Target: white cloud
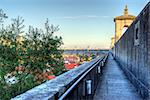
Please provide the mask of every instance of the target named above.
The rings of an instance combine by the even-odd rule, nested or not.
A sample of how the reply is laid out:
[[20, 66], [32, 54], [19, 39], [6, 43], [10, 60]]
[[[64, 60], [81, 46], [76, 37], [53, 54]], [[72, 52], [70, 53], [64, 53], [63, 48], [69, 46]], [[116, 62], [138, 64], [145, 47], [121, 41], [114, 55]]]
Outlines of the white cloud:
[[86, 19], [93, 19], [106, 18], [110, 18], [110, 16], [104, 16], [90, 15], [83, 15], [81, 16], [72, 16], [58, 17], [53, 17], [53, 19], [62, 19], [69, 20], [73, 20]]

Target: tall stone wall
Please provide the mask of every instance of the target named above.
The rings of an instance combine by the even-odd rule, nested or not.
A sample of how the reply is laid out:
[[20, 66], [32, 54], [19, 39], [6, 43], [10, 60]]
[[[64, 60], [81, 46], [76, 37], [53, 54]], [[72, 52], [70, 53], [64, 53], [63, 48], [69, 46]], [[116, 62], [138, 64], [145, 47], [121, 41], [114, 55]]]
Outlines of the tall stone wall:
[[137, 90], [141, 95], [144, 98], [150, 100], [150, 2], [149, 2], [137, 17], [131, 25], [115, 45], [112, 51], [117, 61], [118, 61], [128, 78], [133, 84], [137, 89]]

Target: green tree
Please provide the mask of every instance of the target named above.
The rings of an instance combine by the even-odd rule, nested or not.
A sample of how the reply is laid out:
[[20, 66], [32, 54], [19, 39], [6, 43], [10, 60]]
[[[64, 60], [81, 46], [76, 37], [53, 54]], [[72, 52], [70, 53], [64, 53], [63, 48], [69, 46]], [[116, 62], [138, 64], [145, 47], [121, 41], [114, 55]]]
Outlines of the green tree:
[[[8, 26], [5, 29], [3, 26], [3, 30], [0, 31], [0, 99], [8, 99], [26, 91], [27, 90], [32, 88], [37, 85], [41, 84], [41, 83], [46, 81], [48, 75], [55, 75], [55, 76], [59, 75], [63, 72], [64, 68], [63, 64], [64, 66], [62, 55], [63, 51], [59, 49], [62, 44], [63, 44], [62, 39], [63, 38], [54, 35], [54, 33], [58, 31], [59, 30], [59, 26], [49, 25], [49, 23], [48, 18], [45, 24], [45, 28], [44, 30], [36, 28], [34, 28], [31, 26], [29, 26], [29, 32], [24, 35], [20, 36], [21, 33], [24, 33], [23, 28], [24, 30], [25, 25], [23, 25], [24, 20], [22, 17], [18, 17], [12, 20], [12, 24]], [[11, 83], [7, 82], [8, 76], [7, 78], [5, 77], [9, 75], [12, 75], [9, 77], [13, 77], [16, 81], [15, 83]], [[21, 42], [18, 37], [22, 38]]]

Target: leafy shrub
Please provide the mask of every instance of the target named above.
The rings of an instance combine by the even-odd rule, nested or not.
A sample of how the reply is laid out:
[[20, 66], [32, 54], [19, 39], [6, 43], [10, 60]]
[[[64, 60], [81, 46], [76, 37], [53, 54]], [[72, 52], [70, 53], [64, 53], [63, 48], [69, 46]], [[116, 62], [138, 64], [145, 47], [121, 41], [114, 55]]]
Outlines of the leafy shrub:
[[63, 64], [64, 66], [62, 55], [63, 51], [59, 49], [62, 44], [62, 38], [60, 37], [54, 36], [54, 33], [58, 31], [59, 27], [58, 26], [50, 25], [49, 24], [48, 20], [46, 21], [45, 26], [45, 30], [43, 30], [29, 26], [29, 32], [25, 34], [21, 35], [20, 34], [20, 33], [24, 33], [24, 31], [22, 31], [24, 27], [23, 23], [24, 21], [21, 16], [17, 18], [12, 20], [14, 22], [6, 28], [3, 27], [1, 31], [0, 32], [0, 99], [9, 99], [30, 89], [48, 80], [48, 76], [50, 75], [54, 75], [56, 76], [62, 74], [64, 70]]

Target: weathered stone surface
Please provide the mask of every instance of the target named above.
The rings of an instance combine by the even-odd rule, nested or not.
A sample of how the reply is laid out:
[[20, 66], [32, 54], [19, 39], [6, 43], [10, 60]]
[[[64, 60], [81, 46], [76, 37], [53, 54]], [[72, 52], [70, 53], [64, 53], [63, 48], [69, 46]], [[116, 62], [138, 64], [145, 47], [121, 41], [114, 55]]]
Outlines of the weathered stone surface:
[[64, 92], [69, 84], [70, 84], [78, 77], [94, 64], [100, 59], [102, 58], [98, 58], [91, 61], [92, 62], [87, 62], [83, 64], [78, 67], [71, 70], [57, 77], [56, 78], [46, 82], [26, 92], [22, 94], [17, 96], [17, 97], [10, 99], [13, 100], [43, 100], [54, 99], [57, 92], [58, 96], [59, 95]]
[[140, 94], [146, 99], [150, 99], [150, 60], [150, 2], [149, 2], [137, 17], [131, 25], [123, 35], [117, 43], [116, 43], [114, 48], [112, 49], [113, 53], [118, 61], [122, 67], [122, 68], [130, 80], [137, 89]]
[[142, 100], [140, 96], [137, 92], [135, 88], [126, 77], [123, 72], [118, 65], [111, 55], [110, 55], [107, 61], [106, 65], [104, 69], [102, 78], [102, 82], [100, 82], [100, 85], [99, 83], [94, 97], [94, 100]]

